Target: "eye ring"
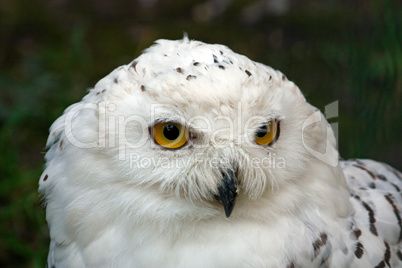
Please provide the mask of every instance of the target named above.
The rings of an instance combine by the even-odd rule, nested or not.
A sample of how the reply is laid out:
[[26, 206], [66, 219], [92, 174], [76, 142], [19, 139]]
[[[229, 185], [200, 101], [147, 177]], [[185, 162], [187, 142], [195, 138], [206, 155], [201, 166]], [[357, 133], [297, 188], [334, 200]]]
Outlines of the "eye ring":
[[271, 145], [275, 143], [279, 137], [280, 131], [280, 122], [276, 120], [272, 120], [265, 123], [258, 128], [255, 133], [254, 136], [255, 141], [258, 145], [265, 146]]
[[187, 142], [189, 138], [189, 132], [186, 127], [178, 123], [174, 122], [161, 122], [155, 124], [150, 130], [151, 137], [153, 138], [154, 142], [164, 148], [169, 149], [178, 149], [184, 146]]

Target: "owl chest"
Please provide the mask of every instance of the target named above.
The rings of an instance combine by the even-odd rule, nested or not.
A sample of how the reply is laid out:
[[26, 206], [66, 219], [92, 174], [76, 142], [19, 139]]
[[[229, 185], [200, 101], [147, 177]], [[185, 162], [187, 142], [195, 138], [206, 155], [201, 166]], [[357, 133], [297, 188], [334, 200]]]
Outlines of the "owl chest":
[[129, 265], [133, 267], [252, 267], [292, 267], [295, 263], [300, 264], [304, 267], [325, 267], [324, 263], [328, 261], [331, 255], [331, 244], [328, 238], [323, 234], [313, 241], [300, 232], [294, 237], [290, 236], [290, 231], [284, 226], [276, 230], [254, 224], [248, 226], [243, 224], [237, 226], [223, 226], [217, 229], [216, 224], [214, 228], [203, 226], [196, 228], [183, 228], [183, 232], [151, 232], [139, 229], [134, 233], [128, 235], [114, 231], [113, 237], [101, 239], [97, 244], [101, 243], [109, 249], [103, 248], [102, 253], [85, 251], [97, 257], [92, 259], [96, 262], [106, 264], [109, 260], [118, 261], [123, 265]]

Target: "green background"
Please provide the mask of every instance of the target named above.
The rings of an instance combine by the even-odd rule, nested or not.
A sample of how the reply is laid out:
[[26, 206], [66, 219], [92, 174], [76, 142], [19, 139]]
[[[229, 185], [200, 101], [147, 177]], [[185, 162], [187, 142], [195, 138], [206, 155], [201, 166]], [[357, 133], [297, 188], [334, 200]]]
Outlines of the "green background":
[[[300, 87], [309, 102], [323, 110], [326, 105], [339, 99], [339, 116], [329, 121], [339, 124], [339, 151], [344, 158], [370, 158], [386, 162], [401, 169], [401, 102], [402, 86], [401, 17], [402, 9], [398, 1], [330, 0], [289, 0], [287, 8], [280, 9], [251, 6], [258, 0], [216, 1], [153, 0], [129, 1], [86, 0], [76, 1], [1, 0], [0, 5], [0, 242], [0, 267], [44, 267], [49, 241], [44, 213], [36, 187], [44, 164], [43, 158], [49, 127], [68, 105], [80, 100], [88, 89], [117, 66], [128, 63], [159, 38], [180, 39], [186, 31], [190, 38], [210, 43], [223, 43], [235, 51], [280, 70]], [[265, 7], [279, 1], [266, 1]]]

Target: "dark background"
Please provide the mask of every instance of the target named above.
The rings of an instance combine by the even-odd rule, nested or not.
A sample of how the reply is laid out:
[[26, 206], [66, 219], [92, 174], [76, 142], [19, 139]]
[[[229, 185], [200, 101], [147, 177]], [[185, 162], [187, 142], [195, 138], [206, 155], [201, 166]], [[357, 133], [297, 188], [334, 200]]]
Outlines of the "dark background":
[[77, 1], [1, 0], [0, 5], [0, 241], [0, 267], [44, 267], [48, 246], [48, 235], [44, 214], [37, 191], [38, 180], [42, 170], [48, 128], [67, 106], [80, 100], [97, 81], [119, 65], [128, 63], [159, 38], [180, 39], [186, 31], [190, 38], [210, 43], [223, 43], [235, 51], [280, 70], [300, 87], [309, 102], [323, 110], [326, 105], [339, 99], [339, 116], [329, 121], [339, 124], [339, 151], [344, 158], [370, 158], [389, 163], [401, 169], [401, 96], [402, 92], [401, 7], [398, 1], [328, 0], [233, 0], [201, 1], [167, 0], [116, 1], [100, 0]]

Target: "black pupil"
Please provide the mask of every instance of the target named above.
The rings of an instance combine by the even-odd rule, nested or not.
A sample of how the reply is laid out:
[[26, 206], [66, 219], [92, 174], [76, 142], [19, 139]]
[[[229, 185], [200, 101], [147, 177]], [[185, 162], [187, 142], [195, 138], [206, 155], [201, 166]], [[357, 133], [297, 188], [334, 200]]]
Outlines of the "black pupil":
[[268, 131], [268, 127], [266, 123], [265, 125], [261, 126], [256, 132], [255, 135], [260, 138], [265, 136], [266, 135]]
[[167, 124], [169, 125], [166, 125], [163, 131], [164, 136], [168, 139], [170, 140], [174, 140], [177, 139], [180, 133], [180, 131], [177, 126], [171, 124]]

